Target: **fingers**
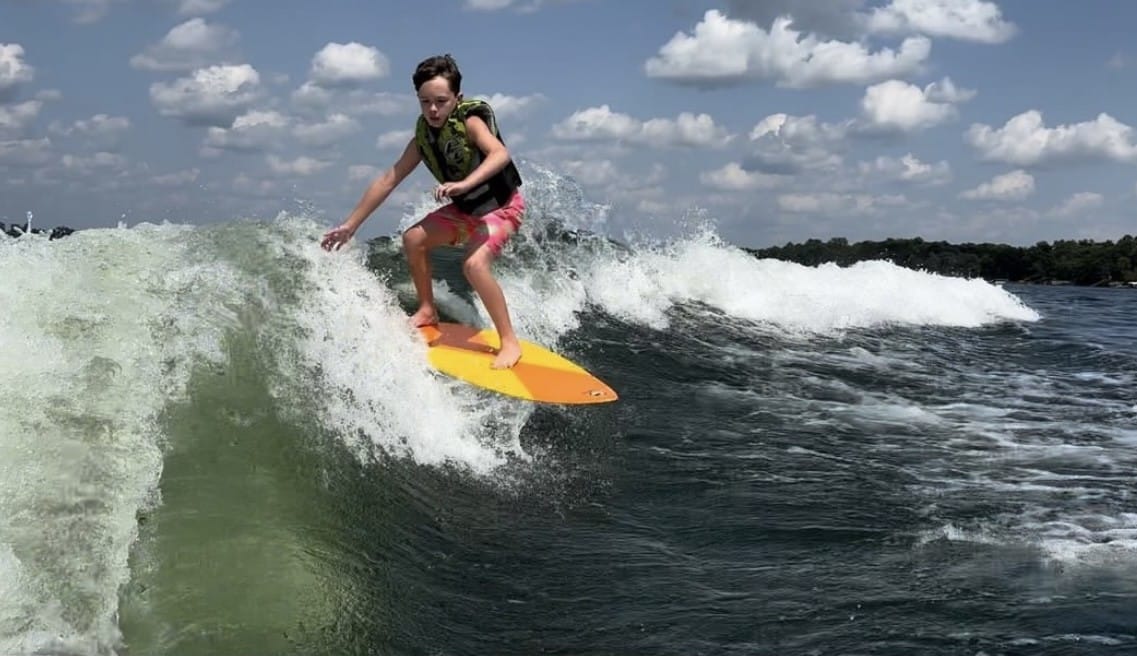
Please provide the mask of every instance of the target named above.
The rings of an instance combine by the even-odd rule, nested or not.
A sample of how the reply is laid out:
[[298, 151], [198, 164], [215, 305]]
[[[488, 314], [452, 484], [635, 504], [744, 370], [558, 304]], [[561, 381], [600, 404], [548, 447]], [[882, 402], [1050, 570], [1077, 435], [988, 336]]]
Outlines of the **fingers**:
[[450, 183], [445, 183], [435, 188], [434, 192], [434, 196], [436, 200], [440, 201], [444, 198], [451, 198], [453, 193], [453, 185]]
[[342, 228], [337, 228], [326, 232], [320, 243], [322, 248], [326, 250], [334, 250], [338, 251], [351, 236]]

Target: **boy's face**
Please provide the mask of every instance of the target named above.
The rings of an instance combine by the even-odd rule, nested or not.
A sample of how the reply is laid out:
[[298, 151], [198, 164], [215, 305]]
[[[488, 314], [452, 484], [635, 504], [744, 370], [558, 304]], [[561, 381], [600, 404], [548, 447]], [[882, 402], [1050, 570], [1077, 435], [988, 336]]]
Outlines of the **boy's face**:
[[460, 94], [455, 94], [451, 91], [448, 80], [439, 76], [423, 83], [418, 90], [418, 97], [422, 114], [431, 127], [437, 128], [442, 126], [456, 107], [460, 99]]

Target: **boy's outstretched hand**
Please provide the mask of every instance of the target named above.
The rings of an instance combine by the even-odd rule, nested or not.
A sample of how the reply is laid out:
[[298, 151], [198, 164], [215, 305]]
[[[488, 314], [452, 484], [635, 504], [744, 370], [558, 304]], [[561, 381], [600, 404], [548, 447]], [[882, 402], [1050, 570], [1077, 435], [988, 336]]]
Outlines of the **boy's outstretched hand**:
[[328, 251], [335, 250], [337, 251], [352, 238], [354, 231], [348, 227], [341, 225], [326, 232], [321, 241], [321, 247]]

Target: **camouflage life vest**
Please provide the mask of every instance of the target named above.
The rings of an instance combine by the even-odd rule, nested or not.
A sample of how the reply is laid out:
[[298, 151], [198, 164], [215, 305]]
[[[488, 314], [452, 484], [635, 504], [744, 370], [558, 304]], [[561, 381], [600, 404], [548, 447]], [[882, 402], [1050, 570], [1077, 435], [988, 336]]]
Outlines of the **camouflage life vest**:
[[[429, 126], [423, 116], [419, 117], [416, 127], [415, 139], [418, 150], [426, 166], [440, 183], [461, 181], [477, 168], [483, 161], [484, 155], [468, 136], [465, 120], [468, 115], [477, 116], [483, 120], [493, 135], [503, 142], [491, 106], [482, 99], [461, 100], [442, 127], [436, 129]], [[514, 191], [522, 184], [519, 172], [511, 160], [501, 171], [482, 184], [463, 195], [452, 199], [459, 209], [474, 215], [482, 215], [507, 204]]]

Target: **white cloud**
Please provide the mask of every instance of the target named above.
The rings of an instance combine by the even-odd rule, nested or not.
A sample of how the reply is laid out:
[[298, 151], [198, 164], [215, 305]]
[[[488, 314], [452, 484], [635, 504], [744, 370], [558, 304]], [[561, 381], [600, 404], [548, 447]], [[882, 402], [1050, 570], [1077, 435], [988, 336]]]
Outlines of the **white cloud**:
[[949, 77], [945, 77], [940, 81], [931, 83], [924, 88], [924, 94], [926, 99], [931, 102], [958, 104], [969, 101], [977, 95], [977, 90], [959, 89]]
[[227, 127], [250, 105], [258, 99], [261, 91], [259, 74], [252, 66], [244, 65], [213, 66], [195, 71], [191, 77], [180, 78], [172, 83], [156, 83], [150, 86], [151, 101], [162, 115], [179, 118], [192, 125], [211, 125]]
[[[890, 80], [868, 87], [861, 102], [866, 128], [872, 130], [911, 132], [929, 128], [953, 119], [957, 116], [957, 110], [952, 103], [971, 98], [975, 92], [957, 89], [950, 79], [945, 78], [942, 82], [929, 85], [922, 90], [917, 86], [898, 80]], [[933, 98], [941, 98], [944, 102], [935, 102]]]
[[1104, 196], [1098, 193], [1090, 192], [1079, 192], [1073, 194], [1062, 203], [1051, 210], [1050, 215], [1058, 217], [1075, 217], [1081, 215], [1090, 210], [1100, 207], [1104, 204]]
[[861, 173], [865, 175], [880, 175], [886, 179], [915, 184], [941, 185], [951, 181], [952, 175], [950, 165], [946, 160], [933, 164], [924, 163], [909, 153], [900, 158], [894, 158], [881, 156], [870, 162], [861, 162], [859, 166]]
[[75, 22], [83, 24], [87, 24], [96, 22], [106, 15], [110, 9], [111, 5], [117, 2], [123, 2], [126, 0], [63, 0], [68, 4], [74, 6], [76, 11], [74, 18]]
[[774, 174], [766, 174], [759, 171], [747, 171], [738, 163], [732, 162], [719, 169], [700, 173], [700, 181], [706, 186], [723, 191], [750, 191], [775, 188], [790, 179], [786, 176]]
[[255, 152], [267, 150], [279, 144], [291, 122], [290, 118], [275, 111], [250, 111], [236, 118], [230, 128], [214, 127], [209, 128], [202, 152], [203, 156], [215, 156], [226, 150], [244, 152]]
[[1135, 60], [1130, 56], [1120, 51], [1112, 55], [1108, 61], [1107, 59], [1106, 66], [1109, 68], [1119, 70], [1134, 66]]
[[302, 156], [292, 160], [287, 160], [271, 155], [265, 159], [273, 172], [277, 174], [284, 175], [307, 176], [312, 175], [330, 166], [330, 162], [323, 161], [308, 157]]
[[644, 176], [628, 172], [625, 166], [616, 163], [609, 159], [599, 159], [591, 158], [561, 160], [558, 167], [584, 186], [601, 190], [604, 196], [617, 198], [627, 201], [633, 201], [645, 197], [659, 200], [669, 195], [657, 186], [663, 181], [667, 170], [657, 162]]
[[53, 123], [51, 130], [56, 133], [68, 136], [75, 135], [93, 138], [117, 137], [131, 128], [131, 122], [127, 117], [111, 116], [104, 114], [97, 114], [88, 119], [78, 120], [66, 127]]
[[242, 172], [233, 180], [232, 187], [234, 191], [254, 197], [270, 197], [277, 195], [277, 184], [275, 181], [266, 179], [255, 179]]
[[547, 100], [542, 94], [535, 94], [524, 96], [513, 96], [496, 93], [489, 96], [480, 96], [492, 106], [495, 114], [498, 118], [522, 115], [529, 111], [536, 105]]
[[609, 159], [601, 160], [566, 160], [559, 163], [565, 172], [583, 185], [595, 187], [603, 186], [618, 178], [622, 173], [618, 166]]
[[348, 169], [348, 180], [355, 182], [365, 180], [371, 180], [378, 176], [383, 170], [373, 165], [351, 165]]
[[405, 148], [408, 143], [414, 136], [414, 130], [406, 129], [408, 130], [397, 130], [385, 132], [378, 137], [376, 143], [376, 147], [380, 149], [391, 149], [396, 148], [400, 149]]
[[317, 147], [324, 147], [337, 142], [356, 132], [361, 128], [359, 122], [343, 113], [336, 113], [327, 117], [325, 121], [318, 123], [297, 125], [292, 132], [303, 145]]
[[883, 209], [905, 206], [910, 202], [902, 195], [840, 194], [828, 192], [819, 193], [795, 193], [778, 195], [778, 205], [783, 211], [801, 214], [850, 215], [860, 215], [875, 214]]
[[154, 71], [188, 71], [225, 60], [240, 37], [238, 32], [223, 25], [209, 24], [201, 18], [193, 18], [172, 28], [160, 42], [147, 47], [145, 52], [132, 57], [130, 61], [131, 66], [138, 69]]
[[746, 168], [774, 174], [791, 174], [803, 171], [831, 171], [842, 166], [842, 157], [836, 151], [844, 148], [851, 122], [832, 124], [820, 122], [812, 115], [801, 117], [779, 113], [767, 116], [754, 126], [750, 134], [750, 139], [755, 145], [752, 161], [747, 163]]
[[177, 187], [191, 184], [197, 180], [201, 171], [197, 168], [193, 168], [173, 173], [161, 175], [151, 177], [150, 182], [158, 186], [167, 187]]
[[612, 112], [608, 105], [578, 111], [554, 126], [551, 131], [556, 138], [567, 140], [622, 140], [632, 143], [654, 146], [717, 147], [725, 145], [731, 138], [724, 128], [716, 125], [712, 117], [706, 114], [681, 113], [676, 119], [652, 119], [642, 122], [625, 114]]
[[893, 0], [889, 5], [875, 8], [867, 17], [867, 27], [870, 32], [881, 34], [907, 34], [914, 33], [988, 43], [1003, 43], [1016, 34], [1016, 27], [1003, 19], [1000, 8], [994, 3], [983, 0]]
[[8, 133], [17, 134], [22, 134], [27, 127], [36, 119], [43, 105], [41, 101], [31, 100], [20, 103], [8, 105], [0, 105], [0, 134]]
[[1033, 176], [1022, 170], [1017, 170], [997, 176], [988, 182], [981, 184], [975, 188], [961, 193], [961, 197], [970, 200], [1021, 200], [1031, 195], [1035, 190], [1035, 181]]
[[319, 115], [332, 110], [352, 115], [373, 115], [388, 116], [407, 115], [418, 111], [418, 104], [413, 95], [388, 92], [369, 93], [359, 89], [348, 90], [324, 88], [312, 82], [306, 82], [291, 93], [291, 101], [298, 111]]
[[18, 44], [6, 44], [0, 43], [0, 102], [5, 98], [6, 93], [21, 84], [32, 80], [34, 76], [34, 68], [28, 65], [23, 59], [25, 52], [23, 47]]
[[52, 142], [47, 138], [27, 139], [7, 141], [0, 141], [0, 166], [21, 166], [41, 164], [47, 161], [51, 156]]
[[333, 42], [324, 46], [312, 59], [310, 73], [311, 80], [316, 84], [323, 87], [351, 86], [384, 77], [389, 74], [390, 65], [386, 56], [377, 49], [354, 42], [343, 44]]
[[514, 4], [514, 0], [466, 0], [465, 4], [466, 8], [479, 11], [493, 11], [506, 8]]
[[1103, 112], [1093, 121], [1046, 128], [1039, 110], [1030, 110], [1012, 118], [1001, 128], [995, 129], [987, 125], [973, 123], [965, 137], [982, 159], [1022, 166], [1033, 166], [1059, 161], [1099, 159], [1126, 162], [1137, 161], [1137, 146], [1131, 140], [1132, 128]]
[[55, 121], [47, 128], [51, 133], [67, 137], [74, 137], [83, 141], [85, 146], [102, 151], [116, 151], [121, 145], [123, 138], [130, 129], [132, 124], [128, 118], [119, 116], [110, 116], [106, 114], [97, 114], [87, 119], [77, 120], [68, 126]]
[[98, 152], [90, 156], [79, 156], [68, 154], [62, 155], [61, 162], [66, 170], [82, 175], [89, 175], [101, 171], [119, 171], [125, 169], [127, 164], [126, 158], [119, 154], [104, 152]]
[[898, 51], [886, 48], [870, 53], [862, 43], [825, 40], [793, 30], [790, 26], [793, 20], [786, 17], [776, 19], [768, 32], [753, 23], [731, 19], [716, 10], [708, 10], [691, 35], [678, 33], [660, 49], [658, 55], [646, 61], [645, 71], [650, 76], [696, 85], [733, 84], [749, 79], [773, 79], [781, 86], [799, 88], [844, 83], [862, 84], [890, 77], [898, 77], [917, 71], [929, 55], [931, 43], [925, 36], [904, 39]]
[[[497, 11], [513, 7], [519, 12], [526, 13], [530, 13], [536, 11], [549, 0], [530, 0], [526, 2], [519, 0], [465, 0], [464, 5], [466, 9], [477, 11]], [[560, 0], [560, 2], [568, 2], [572, 0]]]
[[229, 3], [229, 0], [179, 0], [177, 12], [179, 15], [188, 16], [201, 15], [215, 12], [219, 10]]

